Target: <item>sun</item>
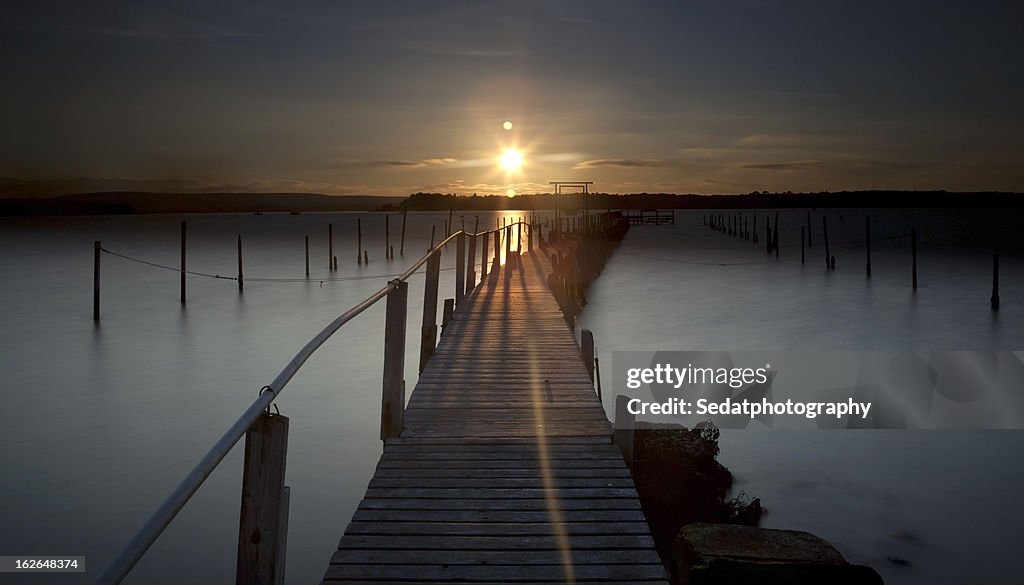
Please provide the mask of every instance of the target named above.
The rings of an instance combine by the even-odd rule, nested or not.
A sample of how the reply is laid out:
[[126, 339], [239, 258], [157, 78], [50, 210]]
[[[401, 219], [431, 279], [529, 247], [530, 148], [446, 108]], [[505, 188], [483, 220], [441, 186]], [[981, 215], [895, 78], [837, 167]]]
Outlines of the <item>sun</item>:
[[514, 189], [510, 188], [506, 190], [506, 196], [510, 198], [514, 197], [516, 195], [516, 191]]
[[522, 152], [515, 148], [506, 148], [501, 154], [498, 160], [500, 168], [509, 173], [518, 172], [522, 168], [524, 161]]

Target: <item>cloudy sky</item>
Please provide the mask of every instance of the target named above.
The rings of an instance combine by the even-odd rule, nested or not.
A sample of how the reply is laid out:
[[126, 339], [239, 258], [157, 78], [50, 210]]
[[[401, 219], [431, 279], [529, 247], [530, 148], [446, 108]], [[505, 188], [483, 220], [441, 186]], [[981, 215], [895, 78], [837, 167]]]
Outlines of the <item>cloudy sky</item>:
[[[724, 193], [885, 188], [1024, 191], [1024, 39], [1019, 31], [1024, 13], [1017, 2], [786, 0], [695, 1], [411, 1], [49, 2], [6, 2], [0, 25], [3, 90], [0, 94], [0, 177], [67, 189], [236, 190], [405, 195], [417, 191], [503, 193], [540, 191], [552, 180], [593, 180], [600, 192]], [[509, 147], [519, 148], [524, 162], [518, 172], [501, 168], [497, 158]]]

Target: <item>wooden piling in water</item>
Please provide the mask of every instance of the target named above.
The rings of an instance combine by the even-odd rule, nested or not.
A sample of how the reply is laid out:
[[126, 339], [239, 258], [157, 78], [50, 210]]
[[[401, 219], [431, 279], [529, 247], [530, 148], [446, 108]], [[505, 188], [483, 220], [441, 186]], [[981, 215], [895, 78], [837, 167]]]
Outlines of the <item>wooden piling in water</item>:
[[400, 247], [400, 256], [404, 257], [404, 248], [406, 229], [407, 218], [408, 206], [403, 206], [403, 215], [401, 236]]
[[310, 274], [309, 267], [309, 237], [308, 234], [305, 238], [305, 276], [308, 278]]
[[915, 292], [918, 287], [917, 262], [917, 247], [916, 228], [911, 229], [912, 268], [912, 287]]
[[993, 254], [993, 276], [992, 293], [990, 299], [990, 305], [993, 310], [998, 310], [1000, 306], [999, 283], [999, 254]]
[[186, 221], [182, 220], [180, 224], [180, 304], [186, 304], [186, 229], [187, 231]]
[[390, 284], [394, 287], [387, 293], [384, 351], [384, 363], [380, 438], [385, 441], [400, 436], [404, 426], [405, 391], [404, 376], [405, 343], [406, 333], [408, 283], [395, 278]]
[[825, 251], [826, 269], [831, 269], [832, 267], [827, 226], [827, 216], [823, 215], [822, 217], [823, 225], [823, 234], [825, 245]]
[[244, 286], [243, 271], [243, 266], [242, 243], [241, 235], [239, 233], [237, 240], [237, 253], [238, 275], [237, 279], [239, 292], [243, 291]]
[[93, 320], [97, 323], [100, 319], [100, 271], [101, 261], [100, 257], [102, 248], [100, 241], [94, 241], [94, 266], [93, 307]]
[[288, 418], [279, 414], [264, 413], [246, 433], [236, 569], [236, 583], [280, 584], [284, 582], [284, 558], [288, 511], [288, 493], [284, 484], [285, 478], [288, 428]]
[[801, 226], [801, 265], [805, 264], [805, 228]]
[[333, 270], [333, 260], [334, 256], [333, 251], [333, 224], [329, 223], [328, 248], [329, 248], [328, 263], [328, 267], [329, 271]]
[[865, 226], [866, 260], [866, 273], [867, 279], [871, 277], [872, 268], [871, 267], [871, 244], [870, 221], [870, 214], [865, 217], [866, 222]]
[[446, 238], [451, 235], [449, 230], [453, 229], [453, 214], [454, 212], [453, 207], [450, 207], [449, 218], [446, 224]]

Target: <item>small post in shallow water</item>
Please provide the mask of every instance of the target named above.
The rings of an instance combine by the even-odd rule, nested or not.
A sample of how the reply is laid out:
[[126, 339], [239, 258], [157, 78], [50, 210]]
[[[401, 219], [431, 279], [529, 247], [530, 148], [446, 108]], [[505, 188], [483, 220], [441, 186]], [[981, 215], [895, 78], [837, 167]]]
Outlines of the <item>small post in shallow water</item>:
[[361, 264], [363, 260], [364, 256], [362, 248], [362, 237], [361, 222], [361, 218], [357, 218], [357, 264]]
[[309, 239], [308, 234], [305, 238], [305, 274], [308, 278], [310, 273], [309, 270]]
[[918, 287], [917, 266], [917, 247], [916, 228], [911, 230], [912, 265], [912, 287], [915, 292]]
[[186, 221], [182, 220], [180, 226], [180, 300], [181, 304], [186, 304]]
[[237, 279], [239, 292], [243, 291], [244, 286], [243, 271], [242, 241], [240, 233], [237, 239], [237, 254], [238, 274]]
[[407, 205], [403, 207], [403, 216], [401, 236], [400, 247], [400, 256], [404, 257], [404, 248], [406, 229], [408, 207]]
[[866, 254], [866, 274], [867, 278], [871, 278], [871, 245], [870, 222], [870, 215], [866, 215], [865, 232]]
[[93, 320], [97, 323], [100, 319], [100, 270], [101, 262], [100, 258], [102, 247], [100, 241], [94, 241], [94, 282], [93, 293]]
[[993, 275], [992, 294], [990, 300], [990, 305], [993, 310], [998, 310], [1000, 306], [999, 285], [999, 254], [993, 254]]

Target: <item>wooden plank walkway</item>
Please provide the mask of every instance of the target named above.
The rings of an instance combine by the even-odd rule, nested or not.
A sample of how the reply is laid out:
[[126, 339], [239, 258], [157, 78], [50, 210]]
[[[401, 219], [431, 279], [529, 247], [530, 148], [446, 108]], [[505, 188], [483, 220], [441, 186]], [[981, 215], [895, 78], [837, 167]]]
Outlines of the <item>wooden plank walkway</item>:
[[402, 436], [387, 442], [376, 472], [324, 575], [324, 583], [622, 583], [667, 582], [630, 475], [611, 439], [612, 431], [580, 356], [578, 345], [545, 281], [551, 269], [545, 254], [523, 254], [523, 271], [514, 271], [512, 279], [488, 278], [459, 307], [409, 399]]

